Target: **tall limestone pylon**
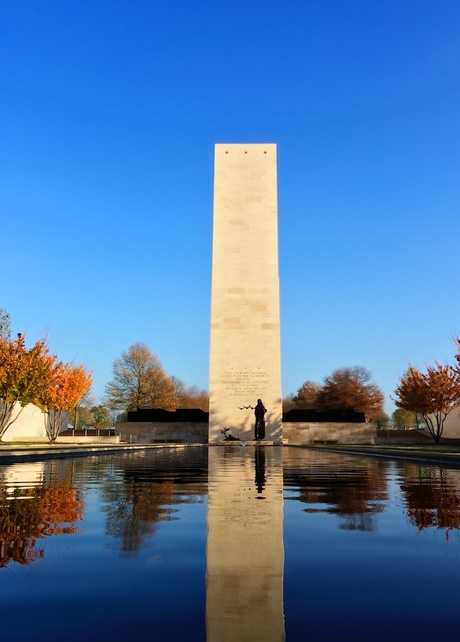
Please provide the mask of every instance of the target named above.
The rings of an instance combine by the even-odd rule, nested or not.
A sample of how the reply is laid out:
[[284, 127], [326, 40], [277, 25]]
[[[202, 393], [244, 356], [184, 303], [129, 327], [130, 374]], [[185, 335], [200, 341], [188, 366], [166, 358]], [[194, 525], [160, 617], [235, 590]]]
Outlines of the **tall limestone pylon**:
[[255, 407], [259, 398], [265, 409], [265, 429], [260, 436], [264, 442], [280, 443], [282, 436], [281, 383], [280, 370], [280, 332], [278, 260], [276, 144], [217, 144], [215, 151], [211, 326], [209, 443], [222, 443], [224, 437], [222, 430], [228, 428], [231, 435], [245, 441], [255, 439]]

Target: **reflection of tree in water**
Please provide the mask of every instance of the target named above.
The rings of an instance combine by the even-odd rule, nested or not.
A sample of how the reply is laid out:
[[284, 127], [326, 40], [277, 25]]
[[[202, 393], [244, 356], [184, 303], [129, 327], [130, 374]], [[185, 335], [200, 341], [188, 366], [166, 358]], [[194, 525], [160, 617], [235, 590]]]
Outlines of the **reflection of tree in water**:
[[122, 483], [105, 484], [104, 492], [106, 520], [106, 533], [111, 536], [121, 541], [120, 547], [122, 554], [128, 554], [139, 551], [142, 547], [145, 537], [154, 533], [156, 523], [162, 520], [172, 518], [173, 509], [165, 507], [173, 502], [174, 484], [170, 482], [151, 484], [147, 484], [133, 480]]
[[407, 514], [411, 522], [420, 530], [432, 527], [440, 529], [446, 529], [446, 538], [450, 529], [460, 529], [460, 485], [457, 471], [448, 470], [434, 466], [414, 465], [410, 468], [405, 468], [406, 482], [400, 486], [405, 496], [407, 508]]
[[[373, 515], [380, 513], [385, 509], [381, 501], [387, 499], [386, 481], [384, 470], [379, 462], [369, 462], [369, 464], [357, 467], [348, 467], [344, 469], [333, 469], [329, 466], [318, 466], [307, 468], [300, 473], [294, 475], [292, 480], [299, 490], [298, 500], [312, 505], [304, 510], [308, 513], [326, 513], [338, 515], [343, 521], [337, 527], [344, 530], [351, 530], [370, 531], [374, 530]], [[289, 486], [292, 476], [292, 472], [286, 480]], [[315, 507], [319, 504], [326, 507]]]
[[119, 460], [123, 468], [122, 476], [117, 475], [105, 479], [103, 486], [104, 511], [106, 515], [106, 533], [117, 540], [116, 548], [120, 550], [122, 555], [130, 556], [141, 550], [147, 537], [154, 535], [158, 522], [174, 520], [177, 510], [176, 505], [201, 501], [206, 492], [206, 487], [202, 482], [207, 479], [206, 466], [196, 468], [183, 462], [178, 454], [173, 460], [169, 456], [172, 452], [162, 458], [158, 456], [151, 465], [127, 460]]
[[344, 515], [344, 522], [338, 525], [338, 529], [354, 531], [352, 530], [367, 531], [373, 531], [374, 529], [373, 517], [372, 513], [377, 513], [382, 511], [384, 509], [382, 507], [378, 507], [378, 509], [373, 511], [365, 512], [358, 514]]
[[38, 545], [45, 536], [77, 533], [76, 523], [82, 520], [83, 502], [78, 500], [74, 489], [68, 476], [59, 479], [58, 462], [47, 462], [42, 480], [29, 487], [13, 486], [3, 479], [0, 483], [0, 567], [5, 567], [12, 561], [22, 564], [30, 564], [36, 559], [45, 556], [43, 547]]

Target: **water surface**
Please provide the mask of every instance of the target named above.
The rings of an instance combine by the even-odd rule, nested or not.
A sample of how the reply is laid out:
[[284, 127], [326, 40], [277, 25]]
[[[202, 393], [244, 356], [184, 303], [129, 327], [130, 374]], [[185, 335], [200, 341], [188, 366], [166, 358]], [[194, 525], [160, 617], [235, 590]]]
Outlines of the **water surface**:
[[216, 641], [237, 640], [367, 640], [374, 638], [431, 640], [458, 635], [460, 588], [460, 471], [454, 468], [337, 454], [294, 448], [232, 446], [163, 448], [127, 453], [23, 463], [0, 467], [0, 607], [2, 639], [20, 642], [39, 637], [50, 641], [143, 639]]

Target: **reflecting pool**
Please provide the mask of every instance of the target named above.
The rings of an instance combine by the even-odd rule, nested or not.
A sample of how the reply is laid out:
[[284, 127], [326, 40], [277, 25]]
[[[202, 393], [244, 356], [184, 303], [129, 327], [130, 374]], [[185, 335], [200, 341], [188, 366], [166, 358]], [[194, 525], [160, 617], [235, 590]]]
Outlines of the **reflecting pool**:
[[337, 454], [297, 448], [229, 445], [212, 447], [167, 447], [96, 456], [15, 463], [0, 468], [0, 606], [2, 639], [17, 642], [42, 638], [48, 641], [149, 639], [157, 641], [261, 641], [406, 639], [429, 640], [456, 637], [460, 619], [460, 470], [436, 465]]

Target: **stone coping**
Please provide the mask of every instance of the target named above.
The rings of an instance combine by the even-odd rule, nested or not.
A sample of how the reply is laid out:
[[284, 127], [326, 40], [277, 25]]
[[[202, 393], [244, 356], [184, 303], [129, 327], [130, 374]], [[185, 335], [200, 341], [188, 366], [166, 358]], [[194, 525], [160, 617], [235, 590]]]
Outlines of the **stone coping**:
[[266, 441], [262, 442], [247, 441], [247, 442], [229, 441], [211, 444], [193, 443], [125, 444], [93, 444], [84, 446], [80, 444], [71, 445], [67, 444], [50, 444], [45, 447], [41, 444], [0, 443], [0, 465], [6, 465], [20, 461], [40, 460], [67, 457], [81, 457], [94, 455], [127, 452], [163, 448], [173, 449], [195, 447], [223, 447], [260, 446], [291, 448], [301, 448], [343, 454], [378, 457], [436, 463], [447, 463], [451, 465], [460, 466], [460, 443], [444, 445], [434, 444], [428, 444], [421, 447], [417, 444], [398, 446], [380, 446], [309, 444], [278, 444]]
[[460, 440], [457, 444], [449, 444], [447, 445], [431, 443], [422, 446], [419, 444], [409, 444], [400, 446], [382, 445], [378, 446], [344, 445], [299, 445], [298, 447], [337, 453], [340, 454], [345, 454], [407, 460], [438, 464], [442, 463], [456, 466], [460, 466]]
[[90, 444], [86, 445], [78, 444], [71, 445], [55, 443], [44, 446], [39, 443], [34, 444], [14, 443], [0, 443], [0, 465], [7, 465], [20, 461], [42, 460], [69, 457], [81, 457], [95, 455], [128, 452], [163, 448], [174, 449], [182, 449], [192, 447], [239, 447], [252, 445], [258, 447], [264, 446], [277, 447], [282, 446], [271, 441], [257, 442], [246, 442], [230, 441], [212, 444], [196, 443], [166, 443], [144, 444]]
[[0, 446], [0, 465], [6, 465], [20, 461], [36, 461], [68, 457], [83, 457], [87, 456], [126, 452], [156, 448], [168, 447], [170, 448], [185, 447], [185, 444], [153, 444], [149, 445], [131, 444], [115, 444], [111, 445], [103, 444], [96, 444], [86, 445], [76, 444], [72, 446], [68, 444], [51, 444], [45, 447], [37, 444], [12, 444], [2, 443]]

